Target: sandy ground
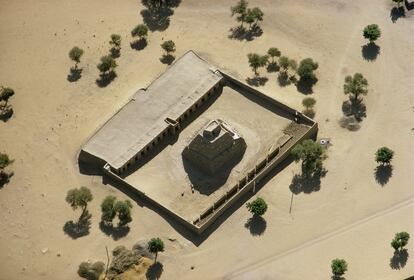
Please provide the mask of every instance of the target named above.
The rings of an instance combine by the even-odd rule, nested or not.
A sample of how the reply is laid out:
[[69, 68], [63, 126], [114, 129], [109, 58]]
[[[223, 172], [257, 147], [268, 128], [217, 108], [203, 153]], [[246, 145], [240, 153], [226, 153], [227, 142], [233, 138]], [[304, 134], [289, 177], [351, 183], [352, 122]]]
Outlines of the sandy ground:
[[[235, 1], [184, 1], [175, 11], [167, 30], [150, 34], [148, 47], [138, 52], [129, 47], [131, 28], [142, 21], [139, 1], [123, 1], [115, 4], [110, 0], [70, 1], [0, 0], [0, 83], [15, 88], [16, 94], [10, 101], [16, 113], [8, 123], [0, 123], [0, 150], [5, 151], [15, 159], [12, 168], [15, 174], [10, 183], [0, 190], [0, 279], [76, 279], [77, 264], [87, 259], [105, 260], [105, 245], [112, 249], [119, 244], [129, 247], [140, 239], [159, 236], [166, 240], [166, 252], [159, 257], [165, 268], [160, 279], [330, 279], [329, 262], [334, 257], [346, 258], [350, 267], [345, 279], [401, 279], [414, 274], [413, 256], [409, 257], [404, 268], [397, 270], [389, 266], [392, 250], [389, 243], [395, 232], [405, 230], [414, 235], [413, 192], [413, 114], [414, 38], [414, 15], [392, 22], [390, 18], [391, 0], [357, 2], [341, 0], [295, 1], [249, 1], [264, 10], [263, 35], [250, 42], [228, 39], [229, 29], [237, 25], [229, 15], [229, 8]], [[169, 222], [148, 208], [133, 204], [133, 220], [129, 234], [119, 240], [99, 230], [99, 204], [107, 194], [127, 197], [109, 185], [103, 185], [101, 177], [80, 175], [77, 164], [77, 154], [81, 146], [97, 127], [123, 105], [136, 89], [145, 86], [166, 68], [159, 60], [162, 52], [159, 46], [163, 39], [171, 39], [177, 42], [177, 57], [189, 49], [195, 50], [216, 65], [243, 79], [253, 76], [245, 60], [248, 52], [264, 53], [269, 47], [276, 46], [285, 54], [299, 60], [310, 56], [319, 62], [318, 77], [313, 96], [317, 99], [316, 118], [320, 123], [320, 136], [331, 137], [332, 144], [325, 165], [328, 171], [318, 191], [293, 196], [292, 210], [289, 214], [292, 195], [289, 185], [299, 166], [291, 164], [269, 182], [258, 194], [268, 201], [269, 209], [265, 216], [266, 230], [259, 236], [254, 236], [243, 225], [250, 216], [244, 207], [240, 208], [198, 246], [177, 232]], [[346, 97], [342, 93], [344, 75], [362, 72], [370, 83], [368, 96], [364, 98], [368, 110], [359, 132], [350, 132], [340, 127], [338, 122], [342, 115], [341, 106]], [[74, 212], [65, 201], [66, 190], [86, 184], [95, 196], [89, 207], [93, 216], [89, 235], [74, 240], [64, 233], [63, 225], [81, 214]], [[124, 39], [116, 80], [105, 88], [96, 87], [95, 80], [98, 76], [96, 65], [100, 57], [108, 52], [108, 41], [110, 33], [120, 33]], [[378, 147], [387, 145], [396, 151], [392, 176], [387, 184], [382, 186], [375, 180], [373, 154]], [[361, 54], [363, 26], [372, 23], [380, 24], [382, 36], [378, 41], [381, 53], [375, 61], [365, 61]], [[270, 95], [299, 109], [303, 95], [293, 86], [282, 88], [276, 83], [276, 74], [266, 74], [269, 80], [261, 89]], [[83, 77], [75, 83], [69, 83], [66, 78], [72, 65], [66, 54], [74, 44], [84, 48], [85, 54], [82, 60]], [[414, 254], [414, 243], [411, 239], [407, 252]], [[177, 238], [174, 242], [167, 241], [166, 237]]]

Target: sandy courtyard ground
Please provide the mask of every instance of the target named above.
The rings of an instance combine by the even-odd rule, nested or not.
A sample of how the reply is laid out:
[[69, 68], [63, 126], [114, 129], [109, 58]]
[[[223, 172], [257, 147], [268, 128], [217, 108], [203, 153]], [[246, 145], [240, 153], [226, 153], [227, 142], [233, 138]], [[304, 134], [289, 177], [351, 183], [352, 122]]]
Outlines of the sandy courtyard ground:
[[[226, 86], [211, 106], [181, 131], [177, 140], [140, 168], [125, 178], [126, 181], [163, 205], [191, 221], [195, 220], [203, 211], [209, 207], [241, 179], [260, 161], [264, 158], [275, 143], [284, 135], [283, 130], [292, 121], [275, 112], [268, 109], [259, 104], [258, 98], [246, 96], [232, 88]], [[217, 180], [209, 180], [208, 176], [201, 174], [188, 163], [184, 166], [182, 155], [183, 150], [190, 142], [196, 133], [209, 122], [215, 119], [221, 119], [234, 128], [243, 138], [247, 146], [242, 159], [232, 168], [230, 173], [222, 171]], [[191, 188], [192, 184], [195, 190], [193, 194]]]
[[[166, 241], [166, 250], [159, 258], [163, 265], [162, 279], [330, 279], [330, 260], [337, 257], [348, 260], [347, 280], [374, 279], [403, 279], [414, 274], [414, 239], [407, 246], [409, 256], [403, 269], [391, 269], [390, 262], [394, 252], [389, 244], [396, 231], [408, 231], [414, 238], [414, 150], [413, 146], [414, 30], [414, 10], [393, 22], [389, 14], [394, 4], [387, 0], [352, 1], [344, 0], [287, 1], [251, 0], [249, 5], [261, 7], [265, 14], [262, 35], [251, 41], [229, 39], [229, 29], [238, 25], [230, 16], [229, 7], [238, 1], [198, 0], [184, 0], [173, 12], [167, 30], [150, 32], [148, 46], [142, 50], [130, 49], [130, 29], [143, 21], [140, 12], [144, 8], [139, 1], [79, 0], [69, 1], [33, 0], [0, 0], [0, 84], [14, 88], [16, 94], [10, 101], [16, 114], [6, 123], [0, 122], [0, 149], [16, 160], [10, 168], [16, 173], [9, 184], [0, 189], [0, 280], [65, 279], [78, 279], [76, 271], [80, 262], [87, 260], [105, 260], [105, 244], [110, 249], [122, 244], [129, 248], [138, 240], [158, 236]], [[268, 201], [269, 209], [265, 216], [265, 231], [260, 235], [254, 235], [243, 225], [250, 216], [244, 206], [238, 209], [205, 239], [177, 232], [175, 224], [148, 208], [134, 202], [133, 219], [128, 234], [120, 239], [99, 230], [100, 211], [99, 206], [105, 196], [111, 194], [123, 198], [128, 197], [109, 184], [104, 185], [100, 176], [80, 175], [77, 163], [77, 155], [82, 145], [102, 123], [124, 104], [137, 88], [144, 87], [166, 69], [159, 59], [162, 55], [161, 42], [170, 38], [177, 43], [177, 57], [191, 48], [219, 67], [244, 80], [252, 75], [245, 56], [251, 52], [265, 53], [269, 47], [277, 47], [286, 55], [298, 61], [309, 56], [319, 63], [318, 82], [314, 87], [312, 96], [317, 100], [315, 118], [319, 123], [319, 136], [331, 138], [329, 157], [324, 163], [327, 173], [318, 189], [292, 195], [290, 188], [293, 175], [299, 172], [299, 166], [291, 163], [256, 194]], [[364, 99], [367, 110], [359, 131], [352, 132], [340, 127], [342, 103], [348, 98], [342, 93], [344, 76], [360, 71], [369, 80], [369, 93]], [[93, 217], [89, 235], [73, 239], [62, 230], [66, 222], [78, 218], [80, 211], [73, 211], [65, 201], [66, 191], [82, 185], [88, 186], [95, 197], [88, 207]], [[113, 33], [122, 34], [123, 42], [116, 79], [104, 89], [94, 83], [98, 77], [97, 62], [109, 49], [109, 36]], [[300, 108], [304, 95], [298, 92], [295, 86], [279, 87], [275, 73], [267, 74], [262, 68], [260, 73], [270, 78], [260, 90], [295, 108]], [[380, 146], [388, 146], [395, 151], [392, 175], [383, 186], [376, 180], [374, 154]], [[379, 56], [371, 62], [362, 57], [362, 46], [367, 43], [362, 36], [363, 26], [377, 23], [382, 31]], [[82, 79], [73, 83], [66, 81], [72, 62], [67, 53], [75, 44], [84, 49]]]

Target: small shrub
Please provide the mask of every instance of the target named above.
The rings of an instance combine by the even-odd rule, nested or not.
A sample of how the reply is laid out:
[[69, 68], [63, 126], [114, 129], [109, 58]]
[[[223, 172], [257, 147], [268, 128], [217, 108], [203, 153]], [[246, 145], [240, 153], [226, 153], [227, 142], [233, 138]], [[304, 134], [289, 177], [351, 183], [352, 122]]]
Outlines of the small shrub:
[[378, 25], [376, 24], [372, 24], [368, 25], [364, 28], [363, 33], [364, 38], [368, 39], [370, 42], [371, 43], [372, 43], [378, 39], [381, 35], [381, 31]]
[[249, 202], [246, 205], [247, 208], [252, 214], [262, 216], [266, 212], [268, 207], [266, 202], [261, 198], [259, 197], [254, 200], [255, 201]]
[[391, 246], [397, 251], [398, 250], [402, 250], [408, 243], [410, 237], [409, 233], [405, 232], [398, 232], [400, 233], [396, 233], [394, 238], [391, 242]]
[[171, 40], [170, 40], [163, 42], [161, 45], [162, 49], [166, 52], [167, 55], [171, 55], [169, 54], [176, 51], [176, 47], [174, 42]]
[[315, 74], [314, 73], [315, 70], [318, 69], [318, 63], [313, 61], [311, 58], [306, 58], [301, 61], [297, 70], [297, 73], [301, 79], [308, 80], [315, 80], [316, 78]]
[[382, 147], [377, 150], [375, 155], [375, 159], [377, 163], [386, 164], [390, 164], [391, 161], [394, 155], [394, 151], [390, 149], [387, 147]]
[[337, 277], [340, 276], [342, 276], [347, 270], [347, 262], [343, 259], [333, 259], [331, 263], [332, 274]]
[[69, 53], [69, 56], [71, 60], [75, 61], [75, 69], [77, 69], [77, 66], [79, 62], [80, 64], [80, 59], [82, 56], [84, 52], [83, 49], [80, 48], [76, 46], [72, 48]]
[[148, 34], [148, 27], [144, 24], [139, 24], [131, 31], [131, 35], [134, 37], [139, 37], [139, 39], [146, 39], [146, 38]]

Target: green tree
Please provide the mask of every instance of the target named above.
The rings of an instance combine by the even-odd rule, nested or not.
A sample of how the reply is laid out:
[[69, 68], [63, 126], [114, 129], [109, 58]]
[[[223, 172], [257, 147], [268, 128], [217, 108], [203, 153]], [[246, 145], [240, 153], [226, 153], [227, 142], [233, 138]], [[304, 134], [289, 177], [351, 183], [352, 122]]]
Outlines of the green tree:
[[266, 55], [262, 56], [258, 54], [254, 53], [250, 53], [247, 55], [248, 59], [249, 65], [252, 69], [253, 70], [255, 75], [258, 75], [257, 69], [260, 67], [264, 67], [267, 64], [268, 60], [268, 56]]
[[347, 271], [348, 267], [347, 262], [343, 259], [333, 259], [331, 263], [332, 275], [333, 273], [334, 277], [339, 277], [341, 276]]
[[345, 94], [349, 94], [353, 97], [354, 101], [358, 100], [359, 96], [363, 95], [367, 95], [368, 91], [367, 89], [368, 85], [368, 83], [361, 73], [355, 73], [353, 77], [349, 75], [345, 77], [344, 92]]
[[13, 89], [6, 87], [1, 87], [0, 94], [0, 102], [3, 101], [6, 103], [3, 105], [3, 109], [7, 107], [9, 98], [13, 96], [15, 93]]
[[148, 249], [151, 253], [155, 254], [155, 258], [154, 263], [158, 262], [157, 261], [158, 252], [163, 252], [164, 250], [164, 245], [163, 241], [159, 238], [152, 238], [148, 243]]
[[248, 2], [244, 0], [240, 0], [235, 6], [231, 7], [231, 16], [237, 15], [236, 16], [236, 18], [238, 22], [241, 22], [241, 27], [243, 27], [243, 23], [245, 22], [247, 14], [247, 10]]
[[169, 54], [176, 51], [176, 47], [174, 42], [171, 40], [170, 40], [163, 42], [161, 45], [162, 49], [166, 52], [166, 55], [171, 55]]
[[0, 171], [4, 170], [5, 168], [14, 162], [14, 160], [10, 159], [8, 155], [6, 154], [0, 153]]
[[390, 164], [391, 161], [394, 155], [394, 151], [390, 149], [387, 147], [382, 147], [378, 149], [375, 154], [375, 159], [377, 163], [381, 163], [382, 165], [386, 164]]
[[111, 72], [115, 72], [114, 70], [117, 66], [115, 59], [110, 56], [103, 56], [102, 58], [101, 56], [101, 61], [97, 66], [97, 67], [103, 76], [104, 75]]
[[302, 160], [302, 171], [305, 176], [308, 177], [315, 172], [321, 171], [323, 165], [322, 163], [325, 158], [324, 152], [321, 145], [310, 139], [306, 139], [301, 144], [297, 144], [292, 150], [291, 153], [294, 157], [296, 162]]
[[396, 233], [394, 238], [391, 242], [391, 246], [396, 250], [394, 251], [402, 250], [408, 243], [410, 237], [409, 233], [405, 232], [398, 232], [400, 233]]
[[280, 57], [281, 55], [281, 53], [279, 49], [274, 47], [271, 48], [270, 47], [267, 53], [272, 59], [272, 63], [276, 62], [274, 61], [274, 57]]
[[251, 10], [251, 14], [252, 14], [255, 21], [254, 23], [256, 24], [260, 21], [263, 21], [264, 14], [262, 10], [260, 8], [256, 7]]
[[110, 46], [111, 44], [114, 48], [119, 50], [121, 45], [121, 40], [122, 40], [120, 35], [118, 34], [113, 34], [111, 35]]
[[66, 201], [66, 202], [70, 204], [73, 209], [77, 209], [78, 207], [82, 208], [82, 213], [80, 217], [82, 217], [84, 214], [86, 210], [88, 202], [92, 201], [93, 197], [91, 191], [86, 187], [83, 186], [78, 189], [78, 188], [71, 189], [67, 192]]
[[364, 28], [363, 33], [364, 38], [368, 39], [370, 42], [371, 43], [372, 43], [378, 39], [381, 35], [381, 31], [377, 24], [371, 24], [369, 25], [368, 25]]
[[131, 215], [132, 203], [128, 200], [124, 200], [126, 201], [117, 201], [114, 206], [114, 209], [115, 211], [118, 215], [119, 221], [120, 219], [121, 224], [126, 224], [131, 221], [132, 221]]
[[72, 48], [69, 53], [69, 56], [71, 60], [75, 61], [75, 66], [74, 68], [76, 71], [78, 63], [80, 63], [80, 59], [82, 56], [84, 52], [83, 49], [80, 48], [76, 46]]
[[115, 206], [116, 197], [114, 196], [108, 195], [110, 196], [105, 197], [101, 204], [101, 209], [102, 213], [101, 217], [102, 221], [106, 222], [107, 223], [112, 223], [112, 222], [116, 215]]
[[144, 24], [139, 24], [131, 31], [131, 35], [134, 37], [137, 37], [141, 40], [146, 40], [146, 38], [148, 34], [148, 27]]
[[257, 198], [251, 202], [248, 202], [246, 205], [247, 209], [254, 215], [256, 215], [260, 216], [264, 215], [267, 210], [268, 207], [266, 202], [261, 198], [259, 197]]
[[391, 0], [396, 3], [398, 8], [400, 8], [400, 4], [404, 2], [404, 0]]
[[318, 63], [313, 61], [311, 58], [306, 58], [301, 61], [297, 70], [297, 73], [301, 79], [306, 80], [315, 80], [316, 78], [315, 74], [314, 73], [315, 70], [318, 69]]
[[316, 104], [316, 100], [315, 99], [311, 97], [308, 97], [303, 99], [302, 104], [307, 110], [312, 109], [315, 104]]

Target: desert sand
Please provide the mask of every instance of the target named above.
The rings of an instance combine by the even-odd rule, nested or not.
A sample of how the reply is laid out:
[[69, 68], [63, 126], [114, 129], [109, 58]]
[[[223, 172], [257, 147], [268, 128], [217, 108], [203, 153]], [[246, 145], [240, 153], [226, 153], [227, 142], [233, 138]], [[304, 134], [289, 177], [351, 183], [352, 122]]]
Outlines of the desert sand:
[[[414, 11], [394, 22], [389, 18], [393, 4], [388, 0], [359, 2], [342, 0], [292, 1], [249, 0], [251, 6], [259, 6], [265, 13], [262, 35], [251, 41], [229, 39], [229, 29], [238, 25], [230, 16], [229, 7], [238, 1], [183, 1], [174, 11], [167, 30], [150, 32], [148, 47], [139, 51], [130, 48], [130, 30], [142, 21], [140, 0], [116, 2], [107, 0], [66, 1], [0, 0], [0, 84], [14, 88], [16, 95], [10, 100], [15, 113], [7, 123], [0, 122], [0, 149], [16, 160], [10, 168], [16, 173], [0, 191], [0, 279], [78, 279], [77, 268], [81, 261], [106, 259], [105, 246], [111, 249], [118, 245], [132, 246], [136, 241], [157, 236], [165, 240], [167, 250], [158, 257], [163, 264], [161, 279], [330, 279], [330, 260], [337, 257], [347, 259], [349, 269], [345, 279], [403, 279], [414, 274], [414, 243], [412, 239], [407, 247], [410, 256], [402, 269], [392, 269], [389, 264], [394, 252], [389, 243], [397, 231], [407, 231], [414, 237], [413, 145], [414, 31]], [[256, 195], [268, 200], [269, 210], [265, 215], [266, 227], [261, 235], [253, 235], [244, 225], [250, 215], [244, 206], [239, 208], [204, 239], [182, 233], [174, 223], [148, 208], [134, 202], [133, 219], [128, 234], [121, 238], [106, 235], [99, 229], [100, 203], [105, 196], [111, 194], [125, 199], [129, 198], [110, 184], [103, 184], [101, 176], [80, 175], [77, 158], [80, 148], [100, 125], [118, 110], [138, 88], [144, 87], [167, 68], [160, 61], [162, 40], [174, 39], [177, 46], [176, 57], [191, 49], [222, 69], [243, 80], [253, 75], [248, 66], [246, 55], [250, 52], [265, 53], [269, 47], [278, 47], [284, 55], [299, 60], [310, 56], [319, 63], [318, 82], [313, 88], [313, 96], [317, 101], [315, 118], [319, 123], [319, 137], [328, 137], [331, 141], [324, 167], [329, 171], [322, 180], [319, 189], [292, 195], [290, 188], [293, 175], [299, 172], [299, 164], [291, 163], [268, 182]], [[364, 99], [367, 111], [358, 131], [349, 131], [339, 126], [342, 102], [347, 99], [342, 90], [344, 76], [360, 71], [369, 80], [369, 93]], [[83, 185], [89, 187], [95, 197], [88, 207], [93, 217], [89, 235], [74, 239], [64, 233], [63, 226], [67, 221], [78, 218], [80, 211], [73, 211], [65, 201], [66, 191]], [[116, 79], [104, 89], [94, 83], [98, 77], [97, 62], [109, 49], [109, 36], [113, 33], [121, 34], [123, 42]], [[270, 74], [260, 69], [270, 79], [259, 90], [295, 108], [300, 108], [304, 94], [298, 92], [295, 86], [279, 87], [275, 73]], [[392, 176], [383, 186], [375, 180], [374, 152], [380, 146], [388, 146], [395, 151]], [[377, 44], [381, 47], [379, 56], [371, 62], [363, 58], [360, 48], [366, 43], [362, 36], [363, 26], [378, 23], [383, 33]], [[81, 80], [71, 83], [66, 78], [72, 65], [67, 53], [75, 44], [86, 50], [80, 65], [83, 69]]]

